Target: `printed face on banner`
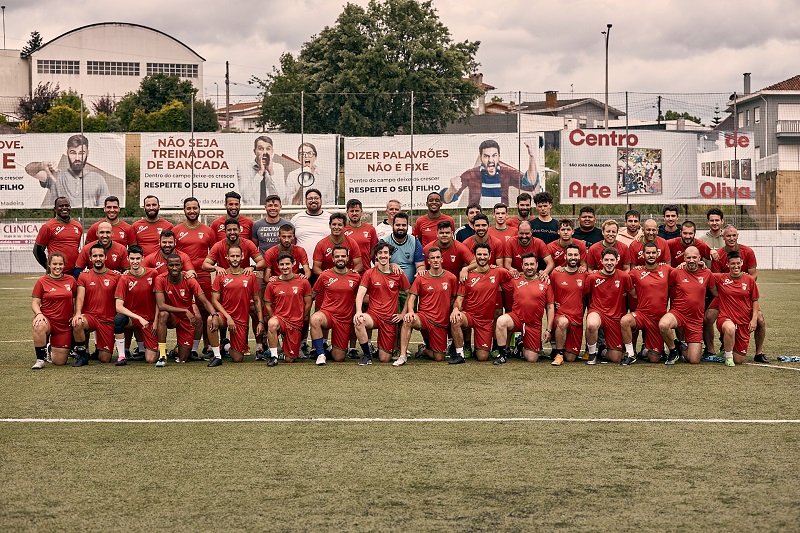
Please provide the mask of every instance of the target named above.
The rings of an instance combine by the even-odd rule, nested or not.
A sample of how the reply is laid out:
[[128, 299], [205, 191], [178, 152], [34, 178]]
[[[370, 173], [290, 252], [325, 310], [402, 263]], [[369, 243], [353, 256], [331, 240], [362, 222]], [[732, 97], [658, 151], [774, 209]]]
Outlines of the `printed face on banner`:
[[412, 137], [404, 136], [345, 139], [345, 197], [358, 198], [366, 204], [384, 204], [388, 198], [396, 198], [405, 206], [425, 209], [427, 194], [438, 191], [442, 199], [442, 208], [464, 207], [475, 201], [485, 208], [491, 208], [497, 203], [513, 204], [522, 190], [534, 194], [544, 189], [544, 152], [543, 133], [524, 133], [520, 136], [516, 134], [421, 135]]
[[101, 208], [107, 196], [118, 196], [123, 207], [125, 200], [125, 151], [124, 134], [81, 134], [59, 134], [3, 135], [0, 141], [0, 208], [43, 208], [52, 209], [55, 199], [62, 196], [68, 198], [73, 209], [82, 207]]
[[634, 132], [577, 129], [561, 133], [561, 202], [567, 204], [624, 204], [628, 203], [649, 204], [730, 204], [755, 205], [755, 188], [751, 176], [750, 163], [753, 156], [753, 148], [749, 134], [709, 131], [694, 133], [638, 130]]
[[232, 190], [241, 194], [241, 207], [263, 207], [268, 196], [279, 195], [282, 205], [304, 205], [304, 190], [315, 188], [321, 191], [323, 204], [338, 204], [338, 137], [333, 135], [195, 133], [194, 138], [188, 133], [142, 133], [141, 138], [141, 165], [140, 198], [152, 193], [159, 197], [162, 207], [181, 207], [183, 199], [188, 196], [198, 197], [202, 206], [223, 206], [225, 193]]

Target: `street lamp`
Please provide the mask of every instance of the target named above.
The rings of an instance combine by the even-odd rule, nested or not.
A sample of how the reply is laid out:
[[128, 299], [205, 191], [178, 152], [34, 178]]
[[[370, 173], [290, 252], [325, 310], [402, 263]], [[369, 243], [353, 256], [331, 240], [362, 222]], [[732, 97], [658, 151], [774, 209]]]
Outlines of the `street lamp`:
[[219, 90], [218, 83], [216, 82], [214, 82], [214, 84], [216, 88], [216, 108], [218, 111], [219, 107]]
[[605, 129], [608, 129], [608, 63], [608, 47], [610, 32], [613, 24], [607, 24], [607, 30], [600, 33], [605, 35], [605, 107], [604, 111], [605, 117]]

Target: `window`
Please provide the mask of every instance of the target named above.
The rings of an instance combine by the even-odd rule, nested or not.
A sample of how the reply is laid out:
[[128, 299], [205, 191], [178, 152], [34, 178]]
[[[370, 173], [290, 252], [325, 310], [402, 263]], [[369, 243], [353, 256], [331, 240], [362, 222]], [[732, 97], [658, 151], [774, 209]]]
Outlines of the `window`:
[[37, 60], [37, 73], [42, 74], [80, 74], [79, 61], [65, 60]]
[[89, 61], [88, 61], [87, 62], [87, 75], [110, 75], [133, 76], [139, 76], [140, 72], [140, 64], [132, 62]]
[[740, 111], [739, 113], [738, 111], [738, 128], [740, 128], [744, 127], [744, 113]]
[[176, 75], [183, 78], [198, 78], [198, 65], [194, 64], [183, 64], [161, 63], [147, 63], [147, 75], [150, 75], [160, 73], [170, 75]]
[[753, 113], [754, 124], [759, 124], [761, 121], [761, 113], [760, 106], [758, 106], [754, 108]]
[[745, 126], [749, 126], [750, 124], [750, 111], [748, 108], [745, 112]]

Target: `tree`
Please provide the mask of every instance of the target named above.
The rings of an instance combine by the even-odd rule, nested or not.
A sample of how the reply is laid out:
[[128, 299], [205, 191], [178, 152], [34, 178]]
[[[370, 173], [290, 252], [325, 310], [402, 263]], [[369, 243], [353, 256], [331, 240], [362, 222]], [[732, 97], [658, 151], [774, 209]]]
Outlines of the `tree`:
[[712, 126], [716, 127], [717, 126], [722, 122], [719, 105], [717, 105], [716, 107], [715, 105], [714, 115], [711, 121]]
[[109, 93], [97, 99], [92, 105], [93, 111], [97, 114], [103, 113], [108, 116], [112, 115], [116, 109], [116, 102]]
[[377, 135], [409, 132], [411, 123], [411, 94], [414, 90], [414, 132], [437, 133], [449, 122], [468, 115], [473, 101], [483, 90], [463, 77], [478, 66], [474, 59], [480, 42], [465, 41], [454, 43], [448, 30], [440, 21], [430, 0], [371, 0], [366, 8], [348, 3], [332, 27], [326, 27], [303, 46], [296, 58], [287, 52], [280, 59], [280, 66], [263, 79], [254, 78], [250, 81], [264, 89], [260, 125], [273, 124], [289, 132], [300, 132], [300, 92], [306, 92], [304, 130], [310, 133], [339, 133], [347, 135]]
[[87, 108], [80, 96], [74, 91], [70, 90], [59, 95], [52, 101], [51, 106], [45, 113], [37, 113], [30, 119], [29, 131], [42, 133], [61, 132], [81, 132], [81, 110], [83, 114], [83, 132], [101, 132], [108, 131], [108, 115], [101, 113], [91, 117]]
[[42, 47], [44, 43], [42, 38], [38, 31], [32, 31], [29, 39], [25, 46], [21, 49], [20, 56], [23, 58], [29, 58], [31, 55]]
[[52, 105], [54, 100], [59, 96], [59, 84], [53, 86], [50, 82], [44, 83], [40, 82], [34, 91], [31, 96], [20, 98], [18, 107], [18, 111], [22, 121], [26, 121], [30, 120], [37, 114], [44, 114], [49, 110]]
[[700, 118], [691, 115], [687, 112], [680, 113], [668, 109], [662, 120], [670, 121], [671, 120], [676, 120], [680, 118], [694, 122], [698, 124], [703, 124]]

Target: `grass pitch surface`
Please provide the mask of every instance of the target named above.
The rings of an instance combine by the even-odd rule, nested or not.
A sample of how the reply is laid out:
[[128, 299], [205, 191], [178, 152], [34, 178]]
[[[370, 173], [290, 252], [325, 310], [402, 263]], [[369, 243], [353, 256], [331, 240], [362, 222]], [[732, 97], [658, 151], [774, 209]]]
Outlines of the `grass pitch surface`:
[[[350, 361], [319, 368], [310, 363], [282, 364], [274, 368], [250, 362], [210, 369], [200, 362], [160, 369], [137, 362], [122, 368], [96, 363], [80, 369], [48, 367], [33, 373], [29, 301], [33, 279], [0, 276], [0, 293], [6, 315], [0, 345], [0, 419], [304, 419], [295, 421], [160, 423], [62, 423], [0, 422], [3, 465], [0, 469], [0, 528], [10, 531], [25, 530], [461, 530], [796, 530], [800, 519], [800, 423], [647, 422], [652, 419], [798, 420], [799, 364], [774, 363], [787, 369], [713, 364], [664, 366], [639, 363], [631, 367], [510, 363], [502, 367], [472, 362], [458, 366], [413, 361], [401, 369], [379, 364], [360, 368]], [[800, 291], [800, 273], [761, 272], [759, 286], [768, 323], [767, 353], [795, 355], [796, 305]], [[570, 421], [466, 421], [473, 419], [564, 418]], [[576, 421], [602, 418], [646, 421]], [[408, 419], [404, 421], [352, 421], [356, 419]]]

